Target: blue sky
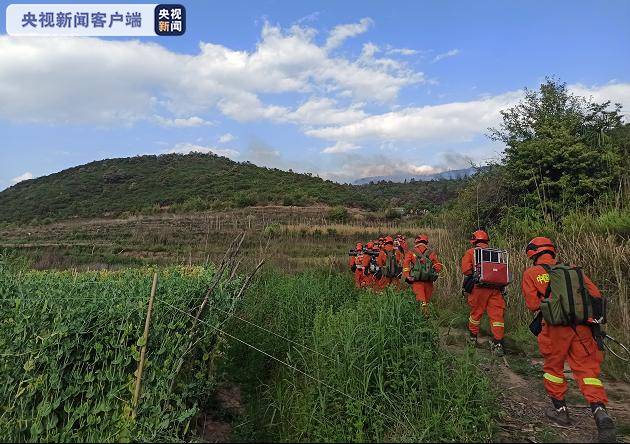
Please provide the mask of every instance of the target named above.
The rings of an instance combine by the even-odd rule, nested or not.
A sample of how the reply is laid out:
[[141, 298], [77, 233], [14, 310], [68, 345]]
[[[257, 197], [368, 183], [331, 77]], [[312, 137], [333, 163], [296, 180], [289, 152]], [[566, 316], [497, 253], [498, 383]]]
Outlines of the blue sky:
[[227, 155], [235, 160], [312, 173], [341, 182], [372, 175], [431, 173], [496, 158], [502, 147], [485, 138], [486, 127], [498, 124], [499, 110], [517, 102], [524, 87], [535, 88], [546, 75], [557, 75], [577, 93], [630, 105], [630, 1], [511, 1], [413, 1], [405, 2], [325, 1], [260, 1], [183, 1], [189, 15], [184, 37], [104, 38], [18, 38], [6, 36], [4, 12], [9, 2], [2, 2], [0, 32], [0, 190], [22, 179], [45, 175], [97, 159], [193, 150]]

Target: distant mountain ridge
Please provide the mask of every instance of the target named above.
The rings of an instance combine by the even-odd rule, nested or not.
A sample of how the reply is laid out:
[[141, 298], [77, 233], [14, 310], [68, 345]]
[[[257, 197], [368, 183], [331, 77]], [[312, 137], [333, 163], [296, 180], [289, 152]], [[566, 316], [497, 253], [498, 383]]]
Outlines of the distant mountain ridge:
[[438, 173], [430, 174], [418, 175], [400, 174], [388, 176], [375, 176], [362, 178], [358, 179], [353, 182], [354, 185], [363, 185], [368, 184], [371, 182], [377, 183], [382, 181], [400, 183], [408, 182], [412, 180], [417, 181], [427, 181], [445, 179], [449, 180], [454, 179], [459, 179], [468, 177], [474, 174], [479, 170], [475, 167], [469, 167], [469, 168], [450, 170]]

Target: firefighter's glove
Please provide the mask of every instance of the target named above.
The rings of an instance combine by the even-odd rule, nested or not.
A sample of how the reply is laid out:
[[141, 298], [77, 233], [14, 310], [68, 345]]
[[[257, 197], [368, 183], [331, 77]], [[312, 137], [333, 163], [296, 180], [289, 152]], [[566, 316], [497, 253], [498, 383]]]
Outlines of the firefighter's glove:
[[536, 336], [537, 336], [541, 333], [542, 329], [542, 325], [543, 317], [542, 312], [539, 310], [532, 321], [529, 326], [530, 331]]
[[590, 298], [593, 310], [593, 314], [592, 318], [594, 323], [601, 324], [605, 323], [605, 303], [603, 297], [597, 298], [591, 296]]
[[600, 351], [604, 351], [604, 340], [606, 336], [606, 334], [602, 329], [600, 324], [592, 324], [591, 327], [593, 337]]

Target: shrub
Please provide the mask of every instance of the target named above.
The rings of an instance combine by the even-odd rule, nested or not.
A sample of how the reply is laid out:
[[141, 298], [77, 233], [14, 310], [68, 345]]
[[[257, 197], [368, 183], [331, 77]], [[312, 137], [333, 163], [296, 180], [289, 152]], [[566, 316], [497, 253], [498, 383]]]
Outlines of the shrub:
[[238, 192], [234, 197], [234, 202], [237, 207], [242, 208], [255, 205], [257, 201], [255, 195], [251, 193], [243, 192]]
[[630, 211], [621, 211], [613, 210], [601, 214], [597, 219], [596, 224], [600, 232], [614, 234], [626, 237], [630, 237]]
[[279, 234], [281, 229], [281, 227], [279, 223], [273, 223], [265, 226], [263, 230], [263, 235], [269, 237], [273, 237]]
[[384, 215], [386, 219], [390, 220], [401, 219], [402, 215], [400, 212], [393, 208], [387, 208]]
[[348, 211], [345, 207], [341, 206], [337, 206], [330, 208], [328, 211], [328, 217], [331, 221], [338, 222], [344, 222], [348, 220]]

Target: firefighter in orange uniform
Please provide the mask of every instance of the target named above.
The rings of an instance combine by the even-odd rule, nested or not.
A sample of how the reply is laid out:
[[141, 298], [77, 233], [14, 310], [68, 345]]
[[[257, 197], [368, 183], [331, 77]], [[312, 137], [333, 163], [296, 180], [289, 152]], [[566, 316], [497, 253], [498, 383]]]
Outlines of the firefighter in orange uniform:
[[351, 255], [349, 259], [349, 265], [350, 269], [354, 274], [354, 278], [356, 288], [362, 288], [365, 275], [364, 274], [364, 256], [363, 247], [362, 243], [357, 243], [355, 251], [357, 255]]
[[382, 272], [382, 277], [378, 282], [378, 288], [382, 290], [391, 284], [399, 284], [399, 277], [402, 270], [403, 255], [399, 249], [394, 247], [394, 240], [390, 235], [384, 238], [383, 248], [380, 251], [376, 261]]
[[365, 249], [362, 261], [364, 269], [364, 276], [362, 284], [363, 288], [364, 287], [374, 288], [376, 280], [374, 275], [369, 268], [371, 268], [372, 256], [370, 253], [377, 251], [373, 241], [366, 244], [366, 251]]
[[[494, 353], [499, 356], [504, 356], [504, 350], [503, 342], [504, 332], [504, 316], [505, 302], [501, 289], [484, 287], [474, 284], [471, 290], [468, 294], [467, 302], [470, 307], [470, 313], [468, 325], [469, 333], [469, 344], [476, 345], [482, 317], [486, 310], [490, 320], [491, 330], [493, 337], [491, 348]], [[476, 247], [484, 248], [488, 248], [489, 238], [488, 234], [482, 230], [477, 230], [472, 235], [470, 241], [473, 247], [467, 250], [463, 257], [461, 262], [462, 272], [467, 280], [473, 279], [474, 267], [474, 251]]]
[[[433, 291], [433, 282], [437, 278], [437, 274], [442, 270], [442, 266], [435, 252], [428, 249], [429, 236], [422, 234], [415, 239], [415, 248], [406, 252], [403, 263], [403, 278], [411, 285], [417, 301], [421, 303], [422, 309], [425, 314], [428, 314], [428, 307]], [[427, 267], [432, 268], [433, 272], [429, 269], [423, 274], [421, 270]]]
[[[540, 351], [544, 358], [544, 386], [554, 406], [546, 411], [546, 416], [561, 425], [566, 426], [571, 424], [564, 398], [567, 391], [567, 383], [564, 376], [564, 362], [568, 362], [578, 386], [585, 398], [589, 402], [598, 429], [600, 442], [614, 442], [616, 438], [614, 422], [606, 411], [607, 396], [599, 376], [603, 356], [596, 343], [590, 325], [567, 326], [563, 325], [547, 325], [543, 319], [542, 328], [534, 329], [537, 336]], [[545, 267], [556, 265], [556, 250], [552, 241], [544, 237], [536, 237], [527, 245], [526, 252], [529, 258], [533, 261], [533, 265], [524, 272], [522, 282], [522, 290], [528, 310], [538, 312], [542, 298], [546, 296], [549, 285], [549, 274]], [[588, 294], [593, 298], [593, 307], [602, 299], [600, 291], [587, 276], [583, 274], [583, 284]], [[599, 309], [600, 313], [593, 314], [594, 318], [603, 317], [603, 308]], [[543, 318], [541, 313], [536, 319]], [[553, 299], [553, 294], [548, 295]], [[600, 308], [604, 305], [599, 303]]]

